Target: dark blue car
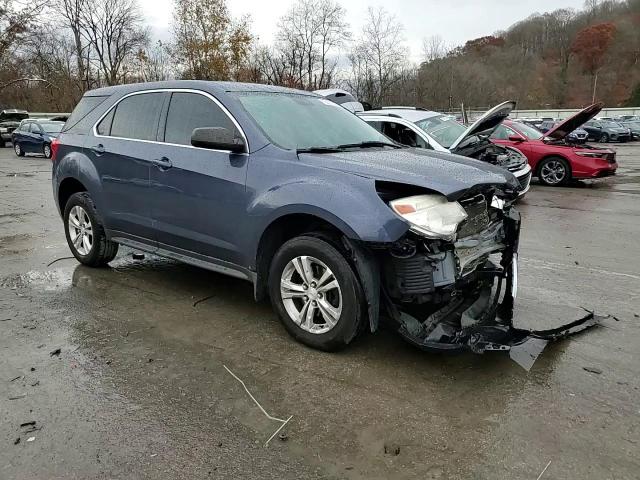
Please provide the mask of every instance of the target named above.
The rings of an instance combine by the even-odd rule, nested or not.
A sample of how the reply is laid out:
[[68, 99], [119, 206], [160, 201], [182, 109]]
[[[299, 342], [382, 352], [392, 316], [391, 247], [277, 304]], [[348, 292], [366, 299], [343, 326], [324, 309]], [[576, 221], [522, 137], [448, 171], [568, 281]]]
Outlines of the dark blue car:
[[53, 145], [53, 189], [71, 251], [79, 262], [97, 268], [113, 261], [121, 244], [243, 279], [253, 283], [256, 300], [267, 296], [290, 334], [307, 345], [329, 351], [346, 346], [361, 330], [376, 330], [382, 317], [411, 342], [427, 349], [481, 351], [511, 339], [511, 313], [517, 286], [517, 252], [520, 218], [512, 203], [518, 196], [519, 184], [510, 172], [474, 159], [399, 146], [347, 110], [312, 93], [270, 86], [220, 82], [180, 81], [110, 87], [86, 92]]
[[64, 122], [47, 120], [31, 119], [22, 121], [18, 128], [13, 131], [11, 138], [15, 153], [19, 156], [23, 156], [27, 153], [36, 153], [44, 155], [47, 158], [51, 158], [52, 153], [51, 144], [54, 139], [59, 135], [64, 125]]

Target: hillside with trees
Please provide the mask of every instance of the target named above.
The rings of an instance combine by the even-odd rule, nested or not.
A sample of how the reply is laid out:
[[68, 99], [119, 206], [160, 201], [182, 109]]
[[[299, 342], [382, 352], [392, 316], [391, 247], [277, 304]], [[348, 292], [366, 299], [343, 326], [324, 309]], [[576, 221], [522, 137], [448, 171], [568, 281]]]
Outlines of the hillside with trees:
[[461, 105], [483, 108], [511, 98], [522, 108], [580, 107], [598, 99], [608, 106], [640, 105], [640, 0], [588, 0], [580, 11], [565, 9], [530, 16], [500, 32], [452, 47], [442, 38], [425, 33], [421, 63], [410, 63], [401, 23], [388, 10], [368, 8], [362, 30], [353, 32], [345, 20], [345, 7], [334, 0], [292, 0], [290, 9], [281, 17], [273, 43], [267, 45], [254, 36], [251, 17], [235, 18], [230, 14], [226, 0], [175, 0], [170, 42], [153, 41], [137, 0], [56, 0], [27, 2], [0, 0], [0, 106], [18, 106], [34, 111], [70, 111], [85, 90], [106, 85], [177, 78], [244, 81], [275, 84], [311, 90], [339, 85], [372, 105], [406, 104], [444, 110]]

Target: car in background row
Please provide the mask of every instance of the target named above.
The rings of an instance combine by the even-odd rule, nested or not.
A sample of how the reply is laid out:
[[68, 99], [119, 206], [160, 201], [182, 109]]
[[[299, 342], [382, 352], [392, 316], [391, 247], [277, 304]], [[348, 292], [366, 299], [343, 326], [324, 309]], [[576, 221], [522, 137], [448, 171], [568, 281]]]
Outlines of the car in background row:
[[29, 117], [29, 113], [25, 110], [11, 109], [5, 109], [0, 111], [0, 147], [4, 147], [9, 140], [10, 142], [12, 132], [19, 126], [21, 121]]
[[578, 145], [567, 141], [568, 134], [597, 114], [602, 108], [602, 104], [594, 104], [562, 122], [544, 134], [538, 130], [523, 123], [513, 120], [507, 120], [496, 129], [492, 136], [492, 141], [502, 145], [516, 147], [526, 155], [533, 172], [543, 185], [554, 186], [565, 185], [573, 179], [588, 179], [599, 178], [614, 175], [617, 169], [616, 154], [614, 150], [587, 145]]
[[584, 124], [582, 128], [587, 131], [589, 135], [588, 139], [602, 143], [613, 142], [625, 142], [630, 140], [631, 136], [628, 128], [624, 127], [618, 123], [611, 120], [597, 119], [592, 119]]
[[[571, 132], [567, 136], [567, 141], [574, 143], [586, 143], [589, 135], [587, 131], [581, 128], [577, 128], [577, 129]], [[562, 120], [545, 120], [537, 127], [542, 133], [546, 133], [562, 123]]]
[[44, 155], [47, 158], [51, 158], [52, 153], [51, 144], [54, 139], [59, 135], [64, 125], [64, 122], [41, 119], [30, 119], [22, 121], [18, 127], [12, 132], [11, 139], [16, 156], [23, 156], [27, 153], [36, 153]]
[[333, 89], [328, 89], [316, 90], [313, 92], [330, 101], [339, 105], [353, 113], [363, 112], [365, 110], [363, 104], [358, 101], [354, 96], [345, 90], [335, 88]]
[[448, 115], [413, 107], [388, 107], [378, 110], [372, 110], [357, 114], [364, 120], [385, 135], [400, 144], [417, 148], [446, 152], [473, 158], [504, 168], [515, 175], [521, 186], [520, 197], [524, 196], [530, 187], [531, 171], [526, 158], [517, 148], [494, 145], [489, 139], [490, 135], [515, 107], [515, 102], [504, 102], [490, 110], [468, 127], [464, 126]]
[[630, 122], [640, 122], [640, 116], [638, 115], [622, 115], [620, 116], [615, 118], [614, 120], [621, 123]]
[[630, 130], [632, 140], [640, 140], [640, 120], [636, 120], [634, 121], [627, 121], [621, 122], [621, 126], [622, 125]]

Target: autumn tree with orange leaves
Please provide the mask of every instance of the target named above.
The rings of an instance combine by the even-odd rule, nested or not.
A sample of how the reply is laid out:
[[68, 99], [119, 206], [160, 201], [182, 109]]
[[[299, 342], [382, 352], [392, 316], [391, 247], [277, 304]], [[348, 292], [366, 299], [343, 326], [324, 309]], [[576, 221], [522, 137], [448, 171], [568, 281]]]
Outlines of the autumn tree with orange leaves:
[[592, 78], [592, 101], [595, 103], [598, 77], [598, 74], [605, 62], [607, 52], [616, 34], [616, 26], [612, 23], [600, 23], [585, 28], [579, 31], [573, 43], [571, 51], [578, 59], [584, 72], [590, 74]]

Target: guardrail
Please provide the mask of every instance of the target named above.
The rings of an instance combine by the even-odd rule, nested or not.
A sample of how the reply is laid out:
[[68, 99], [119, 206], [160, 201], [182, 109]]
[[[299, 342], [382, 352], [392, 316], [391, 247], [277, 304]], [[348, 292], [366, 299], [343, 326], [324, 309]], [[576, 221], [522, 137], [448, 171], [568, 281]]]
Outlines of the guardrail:
[[[537, 109], [513, 110], [510, 115], [511, 118], [538, 118], [547, 117], [555, 119], [563, 119], [571, 116], [580, 111], [580, 107], [575, 109]], [[604, 108], [598, 115], [598, 117], [609, 117], [613, 118], [625, 115], [633, 115], [640, 116], [640, 107], [630, 107], [626, 108]], [[466, 110], [469, 118], [473, 119], [478, 117], [485, 113], [488, 109], [473, 108], [473, 109]], [[460, 110], [447, 113], [455, 115], [460, 115]]]

